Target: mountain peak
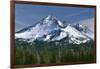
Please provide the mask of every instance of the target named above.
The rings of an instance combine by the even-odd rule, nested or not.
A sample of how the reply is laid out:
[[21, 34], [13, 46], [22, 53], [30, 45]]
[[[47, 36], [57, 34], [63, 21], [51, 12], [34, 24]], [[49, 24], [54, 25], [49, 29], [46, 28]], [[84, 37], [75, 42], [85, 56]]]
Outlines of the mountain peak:
[[64, 27], [63, 22], [60, 21], [57, 17], [50, 15], [48, 15], [48, 16], [44, 18], [42, 24], [49, 24], [47, 25], [55, 24], [61, 27]]
[[51, 19], [53, 16], [52, 15], [48, 15], [45, 19]]
[[57, 20], [57, 18], [51, 15], [50, 15], [46, 16], [47, 17], [43, 20]]

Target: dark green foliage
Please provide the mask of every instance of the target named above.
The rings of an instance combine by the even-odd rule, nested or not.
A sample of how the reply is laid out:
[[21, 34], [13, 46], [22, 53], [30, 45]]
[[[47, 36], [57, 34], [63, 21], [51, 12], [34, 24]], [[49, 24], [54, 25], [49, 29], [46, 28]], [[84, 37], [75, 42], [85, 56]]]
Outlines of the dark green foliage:
[[15, 47], [16, 53], [15, 57], [16, 61], [15, 60], [16, 65], [20, 65], [33, 64], [58, 64], [72, 62], [90, 62], [94, 60], [93, 51], [93, 41], [91, 41], [86, 43], [78, 44], [80, 45], [74, 44], [70, 44], [65, 40], [60, 41], [50, 42], [37, 41], [37, 40], [32, 43], [27, 43], [29, 42], [23, 41], [15, 40]]

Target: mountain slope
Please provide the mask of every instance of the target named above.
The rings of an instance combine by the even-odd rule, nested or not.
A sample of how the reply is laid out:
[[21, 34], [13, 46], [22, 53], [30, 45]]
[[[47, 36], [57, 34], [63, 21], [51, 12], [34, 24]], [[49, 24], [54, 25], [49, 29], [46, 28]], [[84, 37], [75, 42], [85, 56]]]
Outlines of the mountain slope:
[[70, 25], [70, 24], [65, 27], [64, 26], [63, 22], [62, 22], [58, 19], [55, 17], [49, 15], [49, 17], [48, 15], [45, 19], [44, 17], [41, 21], [38, 22], [36, 26], [31, 26], [21, 30], [22, 31], [19, 31], [15, 33], [15, 37], [16, 39], [20, 38], [29, 42], [33, 42], [35, 40], [50, 41], [58, 41], [67, 37], [69, 38], [67, 39], [69, 42], [70, 43], [77, 44], [84, 43], [90, 40], [91, 38], [92, 40], [93, 33], [87, 28], [83, 26], [78, 24], [74, 25]]
[[75, 24], [74, 27], [75, 28], [83, 34], [88, 37], [92, 39], [94, 39], [93, 34], [93, 32], [86, 26], [84, 26], [80, 24]]

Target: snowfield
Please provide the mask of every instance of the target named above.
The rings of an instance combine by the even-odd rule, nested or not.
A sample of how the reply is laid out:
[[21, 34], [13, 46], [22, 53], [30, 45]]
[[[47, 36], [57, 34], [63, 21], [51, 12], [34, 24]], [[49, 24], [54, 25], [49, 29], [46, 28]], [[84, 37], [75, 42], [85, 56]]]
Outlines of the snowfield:
[[35, 25], [37, 26], [31, 26], [27, 28], [23, 29], [20, 31], [15, 33], [15, 37], [16, 39], [21, 38], [25, 40], [29, 40], [27, 41], [32, 42], [37, 39], [37, 40], [48, 41], [54, 41], [63, 39], [67, 37], [68, 37], [69, 43], [77, 44], [84, 43], [90, 40], [91, 38], [92, 40], [94, 36], [92, 31], [87, 27], [80, 24], [76, 24], [74, 25], [68, 24], [65, 28], [63, 23], [64, 22], [62, 22], [58, 19], [57, 18], [50, 15], [48, 16], [41, 21], [37, 24]]

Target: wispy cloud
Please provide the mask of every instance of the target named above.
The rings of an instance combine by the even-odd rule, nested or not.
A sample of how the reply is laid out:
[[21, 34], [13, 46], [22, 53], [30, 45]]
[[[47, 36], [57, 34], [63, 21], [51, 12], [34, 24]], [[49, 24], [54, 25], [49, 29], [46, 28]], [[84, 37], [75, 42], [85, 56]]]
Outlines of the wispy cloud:
[[16, 27], [15, 31], [18, 31], [23, 28], [29, 26], [27, 22], [27, 24], [22, 22], [18, 20], [15, 20], [15, 29]]
[[28, 25], [18, 20], [15, 20], [16, 26], [17, 24], [22, 26], [26, 26]]
[[89, 13], [89, 10], [84, 10], [86, 11], [83, 11], [76, 13], [71, 14], [67, 15], [64, 16], [67, 17], [78, 16], [85, 13]]

